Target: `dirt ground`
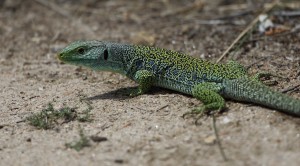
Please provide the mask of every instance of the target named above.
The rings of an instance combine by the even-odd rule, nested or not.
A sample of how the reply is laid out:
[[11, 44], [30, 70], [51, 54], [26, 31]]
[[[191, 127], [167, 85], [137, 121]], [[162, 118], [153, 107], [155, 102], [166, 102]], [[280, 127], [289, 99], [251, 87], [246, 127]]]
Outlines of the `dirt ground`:
[[[267, 1], [257, 0], [250, 1], [218, 0], [205, 1], [183, 0], [174, 1], [168, 0], [147, 1], [143, 0], [124, 1], [120, 0], [103, 0], [73, 1], [59, 0], [53, 1], [35, 0], [30, 1], [14, 0], [0, 0], [0, 72], [1, 76], [0, 87], [0, 165], [287, 165], [291, 166], [300, 164], [300, 119], [292, 116], [259, 106], [231, 101], [227, 102], [227, 110], [217, 116], [216, 123], [221, 142], [228, 161], [223, 160], [216, 142], [211, 116], [200, 119], [200, 125], [195, 125], [193, 117], [182, 117], [182, 115], [201, 103], [192, 97], [171, 91], [157, 88], [146, 94], [131, 99], [122, 93], [122, 89], [137, 86], [134, 82], [121, 75], [108, 72], [98, 72], [61, 63], [56, 59], [56, 53], [72, 41], [79, 40], [106, 40], [118, 42], [150, 45], [185, 52], [195, 57], [216, 61], [237, 36], [256, 17], [258, 10]], [[288, 31], [277, 35], [265, 36], [255, 30], [237, 52], [223, 59], [222, 63], [229, 59], [233, 59], [248, 67], [251, 74], [260, 71], [269, 71], [289, 78], [289, 80], [277, 80], [278, 84], [272, 87], [280, 91], [299, 85], [300, 39], [299, 27], [300, 23], [299, 16], [289, 16], [277, 15], [282, 11], [300, 10], [288, 8], [278, 7], [271, 12], [273, 23], [291, 28]], [[76, 121], [61, 124], [54, 129], [48, 130], [38, 129], [30, 125], [25, 119], [34, 113], [40, 112], [51, 102], [56, 110], [65, 106], [74, 107], [78, 110], [85, 110], [88, 106], [82, 99], [88, 100], [93, 108], [91, 114], [93, 121], [84, 123]], [[102, 137], [108, 140], [99, 142], [91, 141], [91, 145], [79, 151], [66, 147], [64, 144], [78, 140], [80, 127], [87, 137], [94, 136]], [[295, 88], [287, 94], [300, 99], [300, 88]]]

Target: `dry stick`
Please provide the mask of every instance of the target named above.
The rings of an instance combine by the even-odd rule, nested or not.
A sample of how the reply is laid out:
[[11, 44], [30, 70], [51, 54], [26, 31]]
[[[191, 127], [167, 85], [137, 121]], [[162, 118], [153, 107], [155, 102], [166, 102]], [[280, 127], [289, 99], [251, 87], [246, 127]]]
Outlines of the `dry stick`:
[[163, 17], [174, 15], [188, 12], [197, 9], [195, 10], [203, 8], [204, 4], [202, 1], [198, 1], [196, 0], [194, 3], [188, 6], [181, 8], [180, 8], [176, 10], [170, 11], [168, 13], [168, 11], [161, 14], [162, 18]]
[[44, 6], [49, 8], [54, 11], [63, 16], [66, 17], [74, 22], [80, 27], [85, 28], [83, 29], [87, 31], [86, 32], [90, 33], [90, 35], [95, 36], [93, 29], [92, 31], [91, 29], [88, 25], [83, 23], [78, 19], [74, 19], [69, 12], [68, 12], [64, 9], [54, 3], [50, 2], [47, 0], [34, 0], [38, 3]]
[[225, 12], [235, 10], [245, 10], [247, 9], [249, 5], [246, 3], [242, 3], [244, 4], [238, 4], [226, 5], [218, 7], [218, 8], [217, 10], [221, 12]]
[[68, 17], [70, 17], [70, 14], [66, 11], [61, 8], [53, 3], [48, 1], [49, 0], [34, 0], [37, 2], [43, 5], [44, 6], [48, 7], [52, 10], [58, 13], [63, 16]]
[[168, 104], [165, 105], [156, 110], [156, 112], [157, 112], [169, 106]]
[[245, 35], [246, 34], [248, 33], [259, 20], [259, 15], [264, 14], [262, 13], [266, 13], [268, 12], [275, 7], [278, 3], [279, 2], [275, 0], [269, 7], [267, 7], [250, 23], [251, 24], [247, 26], [246, 29], [243, 30], [239, 35], [233, 42], [225, 51], [220, 57], [217, 61], [218, 62], [220, 62], [232, 49]]
[[300, 7], [300, 3], [298, 2], [288, 2], [290, 3], [286, 3], [282, 4], [282, 7], [294, 9], [299, 9]]
[[219, 149], [224, 161], [227, 161], [227, 158], [223, 149], [221, 143], [218, 133], [218, 131], [216, 125], [216, 119], [214, 113], [212, 116], [212, 121], [214, 133], [215, 134], [218, 146]]
[[286, 93], [290, 91], [293, 91], [300, 87], [300, 84], [299, 84], [295, 86], [294, 86], [281, 90], [282, 93]]
[[300, 11], [299, 10], [297, 11], [283, 11], [275, 12], [274, 15], [276, 16], [291, 17], [296, 17], [300, 16]]

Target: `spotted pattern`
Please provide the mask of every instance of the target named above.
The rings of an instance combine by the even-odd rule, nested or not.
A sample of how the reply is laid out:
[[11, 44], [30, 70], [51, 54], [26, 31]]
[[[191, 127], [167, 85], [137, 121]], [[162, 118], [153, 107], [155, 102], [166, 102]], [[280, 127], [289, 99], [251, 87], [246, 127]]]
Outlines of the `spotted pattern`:
[[[272, 90], [268, 87], [259, 82], [258, 78], [264, 74], [259, 74], [253, 77], [249, 77], [245, 68], [241, 65], [233, 61], [223, 64], [216, 64], [189, 56], [185, 54], [173, 51], [163, 49], [144, 46], [137, 46], [117, 43], [98, 41], [79, 41], [71, 44], [58, 54], [58, 58], [62, 61], [72, 64], [89, 67], [96, 70], [101, 70], [117, 72], [125, 75], [139, 83], [139, 88], [134, 91], [131, 95], [137, 95], [147, 92], [151, 86], [159, 86], [192, 95], [203, 102], [205, 104], [195, 110], [210, 110], [221, 109], [225, 107], [225, 102], [223, 97], [241, 101], [251, 102], [262, 105], [295, 115], [300, 116], [300, 101], [288, 96]], [[84, 51], [79, 51], [79, 49], [84, 49]]]
[[286, 113], [295, 115], [300, 116], [300, 100], [295, 99], [289, 96], [272, 90], [267, 86], [257, 81], [256, 78], [248, 78], [244, 77], [246, 78], [242, 78], [231, 80], [226, 80], [223, 82], [223, 86], [226, 87], [223, 91], [223, 96], [229, 98], [239, 101], [251, 102], [269, 107], [270, 108], [276, 109]]
[[185, 54], [169, 50], [144, 46], [133, 46], [135, 53], [131, 54], [124, 54], [125, 64], [128, 64], [128, 71], [129, 77], [133, 77], [134, 72], [141, 70], [147, 70], [153, 73], [155, 79], [153, 83], [155, 86], [159, 86], [189, 94], [192, 94], [192, 90], [194, 86], [200, 83], [205, 82], [221, 82], [225, 79], [233, 79], [245, 76], [246, 72], [243, 67], [237, 65], [237, 63], [231, 62], [227, 64], [214, 64], [210, 62], [195, 58]]

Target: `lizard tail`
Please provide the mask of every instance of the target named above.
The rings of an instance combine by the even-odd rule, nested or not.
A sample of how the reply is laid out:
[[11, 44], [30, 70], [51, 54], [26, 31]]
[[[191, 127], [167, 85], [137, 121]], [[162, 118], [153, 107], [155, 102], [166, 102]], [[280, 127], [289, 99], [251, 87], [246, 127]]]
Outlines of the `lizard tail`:
[[224, 82], [224, 87], [225, 87], [222, 92], [223, 92], [224, 97], [232, 99], [239, 101], [249, 102], [258, 104], [274, 109], [290, 114], [298, 116], [300, 116], [300, 100], [298, 100], [282, 93], [274, 91], [267, 86], [261, 83], [256, 80], [249, 78], [240, 78], [236, 79], [230, 80]]

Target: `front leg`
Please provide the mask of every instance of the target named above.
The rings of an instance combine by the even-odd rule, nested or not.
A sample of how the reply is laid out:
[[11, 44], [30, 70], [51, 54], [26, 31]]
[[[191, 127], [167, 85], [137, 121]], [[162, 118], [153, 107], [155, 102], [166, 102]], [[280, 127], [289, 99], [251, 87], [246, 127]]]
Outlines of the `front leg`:
[[134, 76], [134, 80], [139, 84], [138, 88], [131, 91], [130, 96], [137, 96], [143, 94], [148, 91], [151, 87], [153, 83], [154, 77], [153, 73], [147, 70], [140, 70], [136, 72]]

